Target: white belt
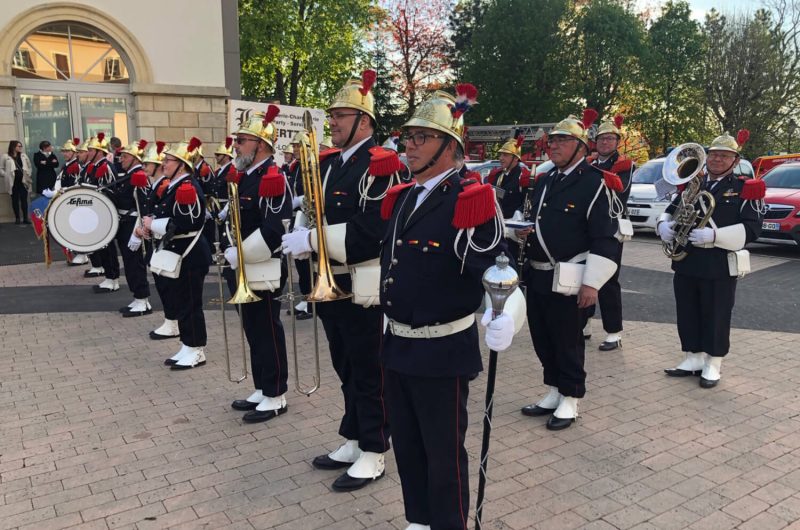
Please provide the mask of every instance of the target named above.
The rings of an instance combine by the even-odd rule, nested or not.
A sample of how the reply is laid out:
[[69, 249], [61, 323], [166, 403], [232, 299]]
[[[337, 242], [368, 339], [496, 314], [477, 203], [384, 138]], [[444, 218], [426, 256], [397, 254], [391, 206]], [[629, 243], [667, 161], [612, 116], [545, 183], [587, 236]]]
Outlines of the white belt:
[[[549, 262], [544, 262], [529, 260], [530, 265], [534, 270], [547, 271], [554, 270], [554, 265]], [[566, 262], [573, 263], [578, 263], [586, 260], [588, 256], [589, 252], [587, 251], [579, 254], [575, 256]]]
[[191, 232], [184, 234], [177, 234], [172, 237], [173, 240], [178, 239], [190, 238], [193, 237], [198, 234], [199, 231], [191, 231]]
[[413, 328], [411, 326], [389, 319], [388, 322], [388, 329], [393, 335], [404, 338], [434, 338], [448, 336], [468, 329], [475, 322], [475, 314], [470, 314], [458, 320], [443, 324]]
[[118, 214], [122, 216], [127, 216], [138, 217], [138, 213], [134, 210], [122, 210], [118, 209]]

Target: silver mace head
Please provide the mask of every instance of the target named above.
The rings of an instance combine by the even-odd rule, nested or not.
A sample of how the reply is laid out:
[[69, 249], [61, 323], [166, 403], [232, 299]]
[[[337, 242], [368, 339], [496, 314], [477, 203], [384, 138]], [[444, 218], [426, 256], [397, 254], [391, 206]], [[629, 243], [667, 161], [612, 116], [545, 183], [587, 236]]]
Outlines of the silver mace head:
[[484, 274], [482, 280], [483, 285], [491, 300], [492, 309], [495, 316], [499, 315], [502, 311], [508, 298], [518, 286], [519, 280], [517, 273], [513, 268], [509, 266], [509, 258], [503, 253], [496, 257], [495, 265], [487, 269]]

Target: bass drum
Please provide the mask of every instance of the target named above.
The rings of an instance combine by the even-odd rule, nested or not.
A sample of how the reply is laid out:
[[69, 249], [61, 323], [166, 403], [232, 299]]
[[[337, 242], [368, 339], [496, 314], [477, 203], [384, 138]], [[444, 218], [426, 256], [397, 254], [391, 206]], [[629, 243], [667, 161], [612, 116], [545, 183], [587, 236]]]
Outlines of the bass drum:
[[119, 219], [116, 207], [108, 197], [93, 187], [76, 186], [65, 189], [51, 200], [46, 213], [47, 230], [60, 245], [77, 253], [91, 253], [108, 245], [115, 237], [118, 229]]

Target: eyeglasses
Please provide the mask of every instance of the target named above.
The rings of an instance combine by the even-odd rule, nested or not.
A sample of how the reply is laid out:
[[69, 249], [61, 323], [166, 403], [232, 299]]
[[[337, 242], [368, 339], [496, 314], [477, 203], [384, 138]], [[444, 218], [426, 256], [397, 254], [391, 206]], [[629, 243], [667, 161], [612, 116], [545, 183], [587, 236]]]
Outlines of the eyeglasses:
[[569, 142], [575, 140], [574, 138], [567, 136], [557, 136], [555, 137], [548, 138], [547, 142], [548, 146], [564, 144]]
[[400, 138], [400, 142], [405, 146], [411, 143], [417, 147], [424, 145], [428, 138], [443, 138], [445, 135], [437, 134], [428, 134], [419, 132], [412, 134], [404, 133]]
[[723, 160], [727, 159], [732, 160], [737, 156], [730, 153], [715, 151], [710, 151], [707, 155], [707, 159], [716, 159]]
[[351, 116], [359, 116], [363, 113], [359, 112], [355, 112], [351, 113], [332, 113], [325, 116], [328, 121], [338, 121], [346, 117]]
[[256, 141], [256, 142], [260, 141], [260, 140], [253, 138], [244, 138], [238, 137], [234, 140], [237, 145], [240, 145], [246, 142], [251, 141]]
[[597, 143], [602, 142], [608, 142], [612, 143], [618, 141], [618, 139], [616, 135], [612, 134], [604, 134], [597, 137], [596, 140]]

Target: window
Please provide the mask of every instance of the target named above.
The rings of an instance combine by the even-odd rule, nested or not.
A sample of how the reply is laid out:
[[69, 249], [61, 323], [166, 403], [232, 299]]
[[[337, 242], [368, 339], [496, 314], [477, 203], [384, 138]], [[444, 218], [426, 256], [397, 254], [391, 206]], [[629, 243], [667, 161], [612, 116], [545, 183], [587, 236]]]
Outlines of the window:
[[13, 68], [25, 70], [29, 72], [35, 73], [35, 70], [31, 54], [29, 50], [20, 48], [16, 50], [13, 61]]
[[26, 78], [97, 83], [114, 82], [112, 83], [126, 82], [129, 78], [127, 68], [120, 52], [111, 42], [91, 28], [75, 23], [57, 23], [43, 26], [27, 36], [14, 53], [12, 74], [17, 77]]

